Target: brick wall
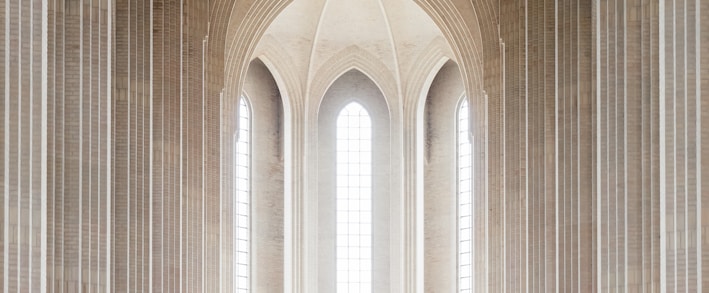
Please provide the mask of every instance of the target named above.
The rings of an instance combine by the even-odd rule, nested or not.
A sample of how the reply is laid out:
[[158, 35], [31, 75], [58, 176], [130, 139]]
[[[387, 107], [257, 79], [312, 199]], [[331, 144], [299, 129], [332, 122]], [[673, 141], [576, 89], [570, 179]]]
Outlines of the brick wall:
[[[709, 174], [699, 159], [709, 157], [709, 146], [700, 142], [709, 134], [700, 121], [709, 121], [709, 99], [700, 91], [709, 87], [709, 48], [706, 44], [709, 22], [709, 6], [700, 1], [507, 1], [419, 0], [421, 7], [436, 20], [454, 49], [471, 102], [478, 180], [475, 203], [483, 209], [476, 216], [476, 289], [557, 291], [670, 290], [699, 291], [699, 286], [709, 286], [709, 236], [708, 226]], [[189, 1], [169, 0], [15, 1], [0, 1], [0, 75], [4, 100], [0, 105], [0, 191], [0, 252], [0, 287], [7, 292], [39, 291], [43, 285], [51, 292], [110, 289], [119, 292], [155, 291], [210, 292], [229, 289], [229, 281], [219, 276], [230, 270], [219, 257], [231, 248], [217, 240], [230, 234], [220, 220], [229, 212], [220, 210], [221, 195], [230, 193], [230, 162], [228, 134], [233, 133], [233, 109], [255, 44], [266, 26], [289, 1]], [[307, 183], [302, 158], [306, 133], [303, 100], [291, 103], [293, 174], [293, 201], [303, 198]], [[303, 211], [284, 212], [293, 228], [289, 284], [297, 290], [305, 288]], [[418, 223], [414, 213], [404, 213], [404, 290], [411, 290], [420, 270], [413, 259]], [[405, 210], [415, 209], [417, 201], [406, 201]], [[43, 8], [48, 16], [43, 26]]]
[[[706, 62], [700, 45], [702, 21], [697, 15], [702, 8], [694, 1], [684, 3], [666, 2], [661, 13], [658, 3], [648, 1], [598, 1], [596, 5], [588, 1], [504, 1], [498, 5], [482, 2], [474, 4], [482, 32], [485, 75], [483, 87], [476, 87], [470, 76], [466, 77], [466, 87], [472, 94], [473, 132], [487, 152], [482, 150], [476, 171], [488, 175], [475, 178], [483, 185], [476, 196], [483, 224], [477, 234], [477, 249], [476, 285], [479, 290], [602, 291], [624, 290], [655, 291], [661, 288], [696, 291], [703, 280], [700, 260], [708, 255], [704, 237], [699, 235], [705, 216], [701, 203], [706, 192], [700, 190], [701, 155], [708, 148], [700, 143], [702, 106], [706, 99], [698, 91], [706, 78], [700, 70]], [[463, 46], [456, 33], [451, 33], [452, 47], [463, 48], [462, 57], [474, 54], [474, 49]], [[443, 15], [446, 9], [434, 6], [437, 1], [420, 1], [422, 7]], [[465, 57], [458, 60], [463, 74], [474, 70]], [[486, 101], [476, 101], [477, 89], [485, 89]], [[452, 1], [458, 9], [470, 9], [466, 3]]]
[[46, 100], [43, 94], [42, 78], [43, 50], [44, 42], [42, 36], [42, 9], [47, 9], [39, 3], [24, 1], [7, 1], [0, 5], [2, 40], [0, 45], [3, 49], [0, 59], [2, 92], [4, 97], [0, 111], [0, 133], [0, 139], [3, 150], [0, 156], [0, 193], [0, 218], [2, 222], [0, 233], [3, 237], [0, 245], [3, 255], [0, 259], [0, 288], [5, 292], [36, 292], [40, 290], [41, 276], [42, 237], [41, 228], [43, 195], [44, 191], [42, 171], [44, 164], [41, 154], [43, 146], [42, 134], [43, 126], [42, 119], [46, 114], [46, 110], [42, 106]]

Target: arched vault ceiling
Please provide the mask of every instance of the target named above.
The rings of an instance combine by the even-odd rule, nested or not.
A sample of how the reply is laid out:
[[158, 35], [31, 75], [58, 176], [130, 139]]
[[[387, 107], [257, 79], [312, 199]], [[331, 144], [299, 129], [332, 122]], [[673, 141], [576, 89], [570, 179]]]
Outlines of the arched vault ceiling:
[[[441, 42], [443, 34], [430, 17], [413, 0], [295, 0], [279, 14], [266, 31], [263, 38], [269, 41], [259, 43], [254, 53], [254, 58], [277, 53], [273, 50], [283, 50], [278, 56], [291, 58], [287, 65], [279, 64], [279, 67], [288, 66], [288, 70], [299, 76], [298, 82], [302, 83], [299, 88], [306, 91], [302, 95], [318, 94], [322, 89], [313, 89], [315, 85], [328, 84], [332, 81], [313, 80], [324, 76], [322, 71], [327, 71], [338, 62], [335, 57], [355, 46], [366, 53], [367, 58], [376, 58], [382, 70], [388, 71], [385, 75], [394, 76], [393, 80], [375, 80], [381, 88], [394, 88], [399, 94], [411, 78], [415, 78], [409, 72], [422, 71], [418, 67], [427, 65], [418, 60], [429, 51], [432, 45], [440, 46], [439, 51], [446, 57], [454, 59], [447, 42]], [[371, 77], [378, 74], [369, 73]], [[391, 100], [396, 97], [386, 97]]]

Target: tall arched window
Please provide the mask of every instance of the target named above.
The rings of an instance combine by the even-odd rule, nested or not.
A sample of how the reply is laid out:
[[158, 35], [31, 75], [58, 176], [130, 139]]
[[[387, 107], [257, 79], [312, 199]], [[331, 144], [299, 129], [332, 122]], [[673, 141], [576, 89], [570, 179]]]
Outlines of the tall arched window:
[[250, 147], [251, 135], [251, 121], [250, 110], [245, 98], [241, 97], [239, 107], [239, 126], [238, 136], [235, 143], [234, 164], [235, 168], [234, 173], [234, 186], [233, 211], [234, 222], [233, 227], [233, 284], [234, 292], [250, 292], [250, 248], [251, 240], [250, 229], [251, 163], [251, 151]]
[[337, 155], [336, 163], [337, 167], [336, 182], [336, 257], [337, 271], [336, 280], [338, 293], [358, 292], [371, 292], [372, 288], [372, 177], [372, 163], [371, 122], [369, 114], [360, 104], [353, 102], [343, 108], [337, 119], [337, 143], [336, 147]]
[[458, 184], [457, 188], [458, 206], [458, 292], [472, 292], [472, 145], [470, 141], [469, 126], [469, 111], [467, 99], [464, 97], [458, 108], [457, 119], [457, 172]]

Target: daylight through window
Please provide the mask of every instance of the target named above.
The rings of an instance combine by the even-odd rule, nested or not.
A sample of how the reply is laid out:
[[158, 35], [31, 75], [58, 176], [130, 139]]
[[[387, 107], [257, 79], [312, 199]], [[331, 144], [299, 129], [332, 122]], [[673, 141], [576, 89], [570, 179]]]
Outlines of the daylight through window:
[[457, 170], [458, 184], [457, 188], [458, 198], [458, 286], [458, 292], [472, 292], [472, 173], [472, 145], [470, 141], [469, 126], [469, 113], [468, 102], [465, 97], [458, 110], [457, 128], [458, 132], [457, 137]]
[[239, 129], [238, 138], [235, 144], [234, 164], [235, 168], [234, 173], [234, 181], [235, 187], [233, 204], [234, 218], [233, 245], [234, 243], [233, 262], [234, 269], [233, 272], [234, 292], [242, 293], [250, 291], [250, 197], [251, 193], [250, 182], [250, 145], [251, 133], [250, 129], [251, 123], [250, 111], [245, 98], [240, 98], [239, 113]]
[[337, 120], [337, 139], [336, 209], [337, 216], [336, 239], [337, 293], [350, 293], [371, 292], [372, 266], [372, 178], [372, 163], [371, 120], [366, 110], [359, 104], [354, 102], [347, 105], [340, 113]]

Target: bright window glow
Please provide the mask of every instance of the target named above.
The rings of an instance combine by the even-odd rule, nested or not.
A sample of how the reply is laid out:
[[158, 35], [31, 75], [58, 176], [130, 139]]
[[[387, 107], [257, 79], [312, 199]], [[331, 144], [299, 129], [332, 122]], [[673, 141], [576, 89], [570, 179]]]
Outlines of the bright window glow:
[[371, 292], [372, 266], [372, 203], [371, 199], [372, 181], [372, 171], [371, 120], [366, 110], [360, 105], [354, 102], [347, 105], [340, 113], [337, 120], [337, 135], [336, 210], [337, 217], [336, 224], [336, 259], [337, 273], [336, 280], [338, 293], [350, 293]]
[[458, 127], [457, 148], [458, 154], [457, 171], [458, 185], [457, 189], [458, 197], [458, 254], [459, 258], [458, 263], [458, 292], [472, 292], [472, 173], [472, 145], [470, 141], [469, 126], [469, 113], [468, 102], [465, 97], [458, 110]]
[[234, 292], [244, 293], [250, 291], [250, 158], [250, 112], [247, 104], [243, 96], [240, 100], [239, 111], [239, 132], [238, 139], [235, 144], [234, 165], [234, 187], [233, 214], [234, 218], [233, 233], [233, 284]]

